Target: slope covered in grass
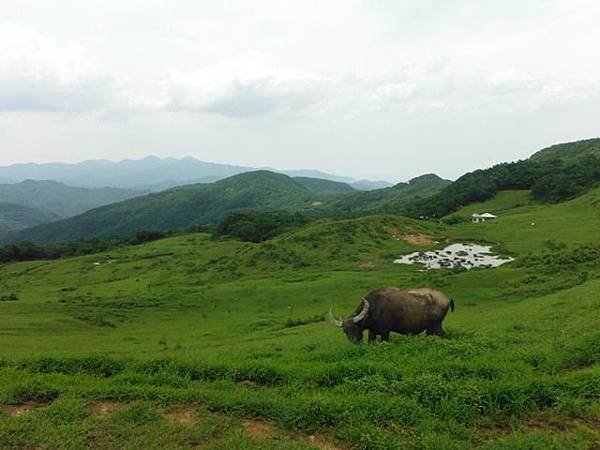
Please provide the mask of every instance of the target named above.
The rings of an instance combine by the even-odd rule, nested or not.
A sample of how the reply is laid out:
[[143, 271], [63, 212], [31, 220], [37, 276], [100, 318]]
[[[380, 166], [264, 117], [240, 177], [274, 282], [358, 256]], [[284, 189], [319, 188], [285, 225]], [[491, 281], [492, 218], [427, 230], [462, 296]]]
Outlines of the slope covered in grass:
[[[78, 258], [10, 264], [0, 267], [0, 291], [15, 295], [0, 305], [0, 446], [55, 447], [65, 442], [74, 447], [120, 448], [124, 447], [291, 448], [430, 449], [591, 448], [599, 442], [600, 403], [600, 267], [598, 190], [568, 202], [545, 206], [530, 201], [526, 192], [508, 192], [472, 208], [500, 213], [496, 222], [447, 225], [390, 215], [341, 220], [323, 220], [261, 244], [213, 240], [205, 234], [191, 234]], [[349, 314], [369, 290], [385, 285], [438, 287], [453, 297], [457, 307], [445, 322], [448, 338], [394, 335], [389, 344], [353, 345], [324, 319], [330, 306], [339, 314]], [[417, 267], [393, 264], [394, 256], [418, 249], [429, 249], [460, 241], [490, 242], [516, 260], [497, 269], [422, 271]], [[470, 216], [471, 206], [457, 213]]]
[[490, 200], [500, 191], [513, 190], [531, 190], [532, 197], [541, 202], [559, 202], [575, 198], [600, 185], [600, 156], [597, 151], [598, 147], [598, 139], [560, 145], [547, 151], [543, 151], [529, 159], [508, 163], [501, 163], [486, 169], [480, 169], [465, 174], [436, 194], [424, 199], [417, 198], [403, 204], [398, 212], [413, 217], [427, 217], [438, 218], [449, 214], [469, 204]]

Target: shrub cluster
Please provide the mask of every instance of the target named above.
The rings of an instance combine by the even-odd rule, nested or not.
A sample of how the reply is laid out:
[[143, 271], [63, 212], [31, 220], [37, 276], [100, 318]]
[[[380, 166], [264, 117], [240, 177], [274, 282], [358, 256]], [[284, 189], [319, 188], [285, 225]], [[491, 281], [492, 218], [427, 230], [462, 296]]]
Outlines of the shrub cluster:
[[215, 236], [222, 236], [227, 235], [242, 241], [251, 242], [261, 242], [270, 239], [291, 229], [296, 228], [307, 223], [307, 219], [301, 213], [290, 213], [281, 211], [277, 212], [262, 212], [254, 210], [243, 210], [234, 212], [229, 214], [215, 227]]
[[0, 263], [4, 263], [20, 261], [48, 260], [92, 254], [110, 250], [116, 247], [124, 245], [137, 245], [161, 239], [170, 235], [171, 233], [155, 231], [139, 230], [131, 238], [115, 238], [84, 240], [67, 243], [59, 243], [44, 245], [40, 245], [25, 241], [0, 247]]

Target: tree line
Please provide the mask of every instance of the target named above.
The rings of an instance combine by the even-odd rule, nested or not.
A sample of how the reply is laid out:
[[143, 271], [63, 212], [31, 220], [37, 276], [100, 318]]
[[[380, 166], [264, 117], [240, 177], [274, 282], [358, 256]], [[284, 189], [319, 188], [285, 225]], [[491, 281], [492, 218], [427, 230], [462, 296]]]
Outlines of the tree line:
[[544, 202], [557, 202], [571, 199], [600, 184], [600, 158], [594, 155], [588, 155], [575, 160], [565, 161], [557, 159], [548, 161], [524, 160], [511, 163], [502, 163], [487, 169], [477, 170], [464, 175], [439, 193], [429, 197], [410, 201], [401, 209], [400, 213], [416, 218], [423, 217], [438, 218], [455, 211], [461, 207], [474, 202], [482, 202], [493, 198], [498, 191], [531, 189], [532, 198]]

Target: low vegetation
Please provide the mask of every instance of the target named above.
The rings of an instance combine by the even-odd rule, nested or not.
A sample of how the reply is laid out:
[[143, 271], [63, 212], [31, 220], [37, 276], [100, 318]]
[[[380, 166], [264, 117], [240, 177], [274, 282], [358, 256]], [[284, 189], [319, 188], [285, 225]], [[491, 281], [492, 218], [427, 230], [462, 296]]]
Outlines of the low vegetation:
[[[0, 291], [19, 300], [0, 302], [3, 321], [0, 345], [0, 447], [188, 448], [409, 449], [564, 449], [585, 449], [600, 445], [600, 318], [599, 314], [600, 264], [598, 257], [600, 190], [595, 189], [566, 203], [547, 204], [534, 201], [528, 191], [502, 192], [487, 202], [459, 208], [453, 215], [468, 218], [473, 209], [500, 213], [497, 220], [476, 225], [462, 220], [449, 224], [387, 215], [311, 222], [260, 243], [214, 238], [204, 233], [183, 234], [137, 245], [120, 245], [97, 253], [51, 261], [27, 261], [0, 265]], [[340, 331], [323, 320], [330, 306], [349, 315], [366, 292], [384, 285], [437, 287], [456, 300], [456, 311], [446, 318], [447, 338], [393, 335], [390, 343], [351, 345]], [[441, 247], [451, 242], [485, 242], [516, 260], [497, 269], [421, 271], [419, 267], [393, 264], [394, 257], [404, 253]], [[249, 218], [242, 215], [231, 219], [233, 226]]]

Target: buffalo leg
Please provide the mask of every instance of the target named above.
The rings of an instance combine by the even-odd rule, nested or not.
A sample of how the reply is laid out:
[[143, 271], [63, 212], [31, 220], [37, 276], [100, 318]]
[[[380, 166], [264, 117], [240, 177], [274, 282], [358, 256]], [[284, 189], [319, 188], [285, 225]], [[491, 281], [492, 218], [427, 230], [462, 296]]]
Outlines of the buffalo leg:
[[389, 337], [390, 331], [388, 330], [386, 330], [381, 333], [381, 340], [384, 341], [389, 341]]
[[369, 343], [371, 343], [375, 341], [377, 336], [375, 332], [373, 330], [369, 330], [368, 333], [368, 339]]
[[446, 334], [442, 327], [442, 325], [441, 321], [440, 321], [432, 323], [428, 326], [427, 331], [427, 335], [430, 335], [443, 336]]

